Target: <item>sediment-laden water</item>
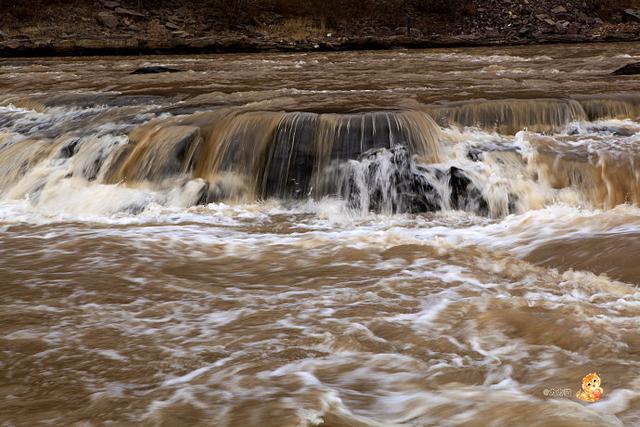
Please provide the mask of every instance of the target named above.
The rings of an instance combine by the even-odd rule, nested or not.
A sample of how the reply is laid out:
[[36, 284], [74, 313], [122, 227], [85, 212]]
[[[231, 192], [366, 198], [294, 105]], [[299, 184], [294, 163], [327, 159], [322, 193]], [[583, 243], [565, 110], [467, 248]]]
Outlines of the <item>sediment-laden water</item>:
[[[614, 68], [640, 59], [638, 43], [481, 49], [134, 58], [84, 58], [4, 60], [0, 64], [0, 416], [2, 426], [62, 425], [363, 426], [511, 426], [516, 425], [631, 426], [640, 424], [640, 78], [609, 76]], [[583, 376], [597, 371], [606, 393], [591, 405], [575, 398]], [[130, 75], [130, 71], [147, 64], [161, 64], [184, 70], [172, 74]]]

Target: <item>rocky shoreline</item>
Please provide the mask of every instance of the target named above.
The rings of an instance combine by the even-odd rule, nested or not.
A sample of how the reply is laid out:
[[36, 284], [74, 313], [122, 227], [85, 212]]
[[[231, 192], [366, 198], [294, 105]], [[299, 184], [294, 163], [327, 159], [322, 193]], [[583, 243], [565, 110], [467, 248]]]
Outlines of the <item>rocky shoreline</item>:
[[312, 18], [279, 14], [268, 11], [244, 18], [232, 25], [216, 15], [207, 16], [207, 9], [197, 9], [193, 4], [169, 9], [136, 7], [129, 1], [101, 0], [68, 8], [62, 18], [57, 20], [55, 6], [48, 6], [38, 15], [30, 16], [23, 11], [20, 19], [12, 20], [6, 15], [0, 19], [0, 57], [17, 57], [92, 55], [182, 54], [250, 52], [284, 52], [366, 50], [405, 48], [441, 48], [560, 43], [583, 43], [640, 41], [640, 11], [633, 9], [614, 10], [602, 17], [585, 9], [587, 3], [569, 0], [563, 2], [534, 0], [498, 2], [494, 0], [466, 2], [464, 9], [441, 16], [413, 11], [395, 20], [400, 26], [394, 28], [381, 19], [363, 19], [338, 20], [331, 26]]
[[377, 50], [403, 48], [410, 49], [476, 47], [491, 46], [512, 46], [534, 44], [591, 43], [633, 42], [640, 41], [640, 34], [619, 33], [605, 36], [557, 35], [534, 38], [520, 38], [516, 39], [495, 37], [491, 38], [477, 38], [461, 36], [445, 36], [434, 38], [417, 38], [401, 36], [379, 37], [347, 37], [336, 40], [316, 40], [297, 42], [260, 40], [243, 37], [235, 38], [231, 37], [186, 39], [158, 44], [151, 44], [146, 40], [134, 38], [95, 39], [87, 38], [65, 41], [27, 40], [0, 42], [0, 57], [33, 57], [94, 55], [98, 56], [137, 55], [238, 53], [336, 51], [363, 50]]

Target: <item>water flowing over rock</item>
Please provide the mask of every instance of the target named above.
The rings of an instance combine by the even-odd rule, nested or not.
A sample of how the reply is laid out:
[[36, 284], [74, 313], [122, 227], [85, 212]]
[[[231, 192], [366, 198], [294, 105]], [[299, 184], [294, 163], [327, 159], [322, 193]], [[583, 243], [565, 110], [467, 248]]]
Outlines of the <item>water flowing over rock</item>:
[[[89, 186], [116, 186], [153, 192], [130, 203], [113, 203], [131, 211], [152, 204], [190, 206], [197, 204], [250, 202], [277, 199], [288, 203], [331, 198], [343, 200], [362, 215], [370, 211], [387, 214], [459, 210], [494, 218], [538, 208], [559, 198], [603, 209], [640, 201], [637, 167], [640, 161], [631, 143], [636, 128], [622, 121], [640, 117], [640, 94], [631, 90], [610, 93], [518, 99], [491, 99], [473, 98], [459, 101], [415, 102], [391, 109], [372, 107], [354, 111], [350, 100], [345, 101], [346, 107], [332, 108], [351, 92], [289, 90], [283, 109], [267, 97], [242, 106], [211, 105], [211, 99], [225, 98], [223, 85], [212, 95], [204, 94], [186, 102], [176, 101], [154, 113], [163, 86], [186, 80], [188, 91], [202, 72], [173, 74], [160, 78], [143, 75], [129, 76], [117, 70], [112, 84], [122, 84], [119, 90], [128, 95], [66, 93], [48, 97], [7, 98], [0, 124], [6, 131], [0, 142], [0, 192], [7, 197], [25, 197], [35, 203], [68, 183], [86, 181]], [[521, 70], [532, 60], [511, 55], [484, 55], [473, 57], [480, 74], [509, 72], [515, 60]], [[230, 104], [252, 98], [255, 94], [238, 92], [228, 97]], [[393, 93], [376, 89], [362, 92], [368, 96], [397, 96]], [[434, 59], [445, 64], [457, 56], [435, 53]], [[296, 74], [303, 67], [312, 70], [320, 65], [311, 62], [307, 65], [294, 64]], [[134, 116], [127, 115], [131, 104], [145, 104], [149, 110], [134, 108]], [[145, 70], [165, 67], [138, 62], [135, 67]], [[630, 139], [613, 147], [605, 146], [608, 139]], [[549, 58], [537, 55], [534, 60], [546, 63], [542, 72], [547, 73]], [[159, 86], [147, 95], [135, 95], [149, 85]], [[623, 78], [617, 83], [629, 88], [632, 83]], [[478, 134], [489, 139], [482, 143], [474, 142]], [[79, 107], [68, 111], [63, 107], [70, 102]], [[588, 146], [583, 143], [585, 131], [590, 137]], [[196, 63], [185, 63], [180, 68], [196, 67]], [[501, 135], [497, 142], [485, 135]], [[297, 102], [309, 107], [306, 112]]]
[[157, 181], [181, 174], [186, 174], [193, 170], [198, 154], [201, 142], [200, 131], [198, 127], [192, 126], [163, 126], [155, 129], [151, 129], [146, 133], [139, 131], [141, 141], [132, 141], [134, 145], [123, 146], [115, 156], [118, 160], [112, 164], [112, 169], [107, 181], [117, 182]]
[[481, 192], [461, 169], [455, 167], [445, 168], [417, 164], [405, 147], [399, 144], [389, 149], [385, 148], [370, 150], [362, 154], [359, 159], [336, 164], [324, 177], [330, 182], [326, 186], [335, 185], [335, 193], [349, 201], [353, 208], [366, 211], [371, 210], [388, 214], [429, 212], [446, 209], [464, 210], [482, 215], [489, 215], [488, 206]]
[[244, 112], [229, 110], [222, 110], [217, 112], [197, 114], [184, 119], [184, 123], [200, 124], [203, 134], [203, 143], [195, 165], [195, 175], [210, 181], [214, 189], [219, 187], [243, 189], [237, 193], [238, 197], [277, 198], [291, 198], [321, 197], [329, 192], [322, 178], [326, 167], [335, 161], [344, 161], [357, 158], [362, 153], [373, 148], [390, 148], [397, 144], [404, 145], [412, 153], [428, 161], [438, 161], [439, 129], [427, 114], [416, 112], [379, 112], [352, 114], [321, 114], [302, 112]]
[[540, 132], [549, 132], [560, 131], [566, 128], [570, 123], [578, 121], [637, 117], [640, 106], [640, 97], [635, 94], [617, 94], [609, 97], [587, 96], [580, 96], [572, 99], [498, 100], [477, 100], [431, 106], [427, 110], [438, 123], [445, 126], [455, 124], [462, 126], [474, 126], [486, 129], [494, 129], [499, 132], [513, 134], [522, 129]]
[[[490, 182], [481, 177], [483, 168], [500, 168], [505, 176], [520, 176], [530, 185], [537, 181], [555, 190], [574, 189], [593, 206], [610, 208], [623, 203], [640, 201], [640, 184], [635, 166], [636, 152], [630, 153], [631, 164], [621, 163], [619, 154], [584, 151], [581, 147], [571, 148], [561, 140], [524, 133], [527, 146], [500, 147], [491, 145], [472, 147], [464, 157], [470, 164], [447, 161], [448, 141], [430, 114], [442, 125], [472, 126], [509, 133], [529, 126], [529, 131], [550, 132], [561, 130], [572, 135], [571, 123], [609, 118], [638, 116], [638, 95], [627, 94], [605, 97], [593, 95], [564, 100], [507, 101], [478, 101], [427, 107], [425, 111], [380, 111], [342, 114], [301, 112], [253, 111], [226, 108], [153, 120], [131, 130], [127, 138], [61, 137], [52, 143], [42, 140], [17, 142], [0, 151], [1, 188], [14, 194], [37, 194], [51, 184], [36, 166], [59, 159], [73, 165], [61, 178], [81, 177], [91, 182], [126, 185], [133, 187], [150, 185], [160, 189], [179, 187], [186, 180], [198, 179], [201, 184], [193, 184], [187, 204], [271, 199], [295, 200], [337, 197], [348, 201], [351, 207], [362, 212], [373, 211], [389, 214], [431, 212], [441, 210], [462, 210], [485, 216], [497, 217], [531, 208], [532, 195], [520, 194], [523, 183], [511, 182], [502, 190], [492, 189]], [[634, 132], [623, 127], [593, 127], [588, 131], [623, 136]]]

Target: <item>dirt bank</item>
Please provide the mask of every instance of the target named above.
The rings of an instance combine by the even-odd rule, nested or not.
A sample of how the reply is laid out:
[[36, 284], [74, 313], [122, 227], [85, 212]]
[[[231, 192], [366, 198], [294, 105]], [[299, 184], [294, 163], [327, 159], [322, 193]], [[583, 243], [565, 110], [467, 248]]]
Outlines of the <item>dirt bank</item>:
[[590, 42], [640, 40], [640, 10], [636, 18], [633, 11], [640, 8], [639, 0], [613, 0], [603, 7], [597, 0], [450, 0], [305, 0], [294, 2], [290, 0], [209, 0], [203, 1], [185, 0], [165, 1], [137, 0], [51, 1], [37, 0], [18, 2], [0, 0], [0, 55], [7, 56], [94, 54], [128, 54], [221, 52], [380, 49], [399, 47], [440, 47], [570, 42]]

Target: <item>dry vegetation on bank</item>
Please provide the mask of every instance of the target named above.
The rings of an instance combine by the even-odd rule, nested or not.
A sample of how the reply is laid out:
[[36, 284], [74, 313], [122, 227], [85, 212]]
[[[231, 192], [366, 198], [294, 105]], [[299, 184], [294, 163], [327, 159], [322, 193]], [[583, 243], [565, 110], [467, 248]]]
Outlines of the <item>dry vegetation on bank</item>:
[[305, 42], [312, 46], [316, 43], [335, 44], [346, 38], [363, 37], [382, 39], [407, 35], [407, 23], [411, 26], [410, 36], [415, 39], [464, 36], [471, 40], [501, 39], [508, 43], [526, 40], [539, 41], [552, 36], [604, 37], [610, 34], [629, 34], [631, 39], [640, 37], [640, 25], [623, 12], [628, 8], [640, 8], [640, 0], [448, 0], [139, 0], [0, 0], [0, 50], [5, 47], [18, 49], [33, 45], [37, 46], [87, 44], [99, 48], [105, 43], [133, 48], [140, 46], [164, 48], [169, 46], [189, 45], [193, 39], [246, 40], [269, 47], [269, 42], [290, 45]]

